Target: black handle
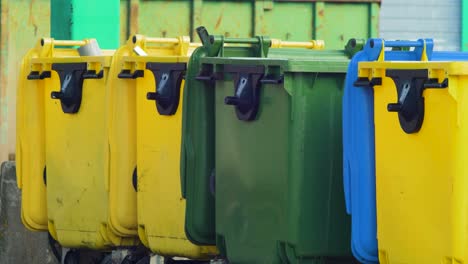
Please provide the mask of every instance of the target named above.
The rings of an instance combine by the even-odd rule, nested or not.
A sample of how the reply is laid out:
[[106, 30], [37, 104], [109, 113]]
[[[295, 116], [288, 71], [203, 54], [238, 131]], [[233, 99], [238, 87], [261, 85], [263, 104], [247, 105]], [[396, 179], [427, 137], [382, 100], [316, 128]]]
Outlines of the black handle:
[[49, 71], [40, 72], [38, 71], [31, 71], [29, 75], [27, 77], [28, 80], [41, 80], [46, 78], [50, 78], [51, 76], [51, 72]]
[[144, 77], [144, 71], [142, 70], [135, 70], [133, 73], [129, 70], [123, 70], [118, 74], [118, 78], [123, 79], [135, 79], [140, 77]]
[[55, 92], [51, 92], [51, 98], [54, 99], [62, 99], [64, 98], [64, 94], [62, 92], [58, 92], [54, 91]]
[[228, 96], [226, 97], [225, 97], [224, 101], [226, 105], [229, 105], [236, 106], [241, 104], [241, 99], [235, 96]]
[[162, 96], [157, 92], [148, 92], [146, 96], [147, 100], [161, 100], [162, 98]]
[[214, 40], [213, 36], [210, 36], [210, 35], [207, 30], [204, 26], [199, 26], [201, 27], [196, 28], [197, 33], [202, 43], [202, 44], [206, 46], [208, 44], [213, 44]]
[[372, 87], [376, 85], [381, 85], [382, 83], [382, 79], [380, 78], [372, 78], [370, 81], [368, 78], [364, 77], [365, 78], [359, 78], [355, 81], [353, 85], [357, 87]]
[[31, 71], [29, 75], [28, 74], [27, 79], [31, 80], [35, 80], [40, 79], [40, 72], [38, 71]]
[[99, 73], [98, 73], [94, 70], [87, 70], [82, 76], [83, 79], [99, 79], [103, 78], [103, 70], [99, 71]]
[[283, 83], [284, 79], [284, 75], [280, 75], [279, 77], [275, 78], [275, 76], [271, 75], [267, 75], [260, 79], [260, 83], [265, 84], [279, 84]]
[[198, 75], [200, 76], [196, 76], [195, 79], [201, 81], [214, 81], [216, 78], [212, 75]]
[[429, 82], [424, 84], [424, 88], [447, 88], [448, 86], [448, 79], [446, 78], [440, 83], [439, 84], [437, 79], [430, 79]]
[[400, 103], [389, 103], [387, 106], [387, 110], [390, 112], [398, 112], [402, 111], [403, 107], [404, 106]]

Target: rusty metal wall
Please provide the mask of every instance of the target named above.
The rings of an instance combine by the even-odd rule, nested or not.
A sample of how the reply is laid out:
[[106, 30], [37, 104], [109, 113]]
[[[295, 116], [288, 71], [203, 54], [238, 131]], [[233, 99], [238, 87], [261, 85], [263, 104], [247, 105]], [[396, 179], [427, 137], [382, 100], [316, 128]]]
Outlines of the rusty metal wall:
[[23, 56], [36, 42], [39, 37], [49, 35], [49, 31], [50, 9], [49, 0], [0, 0], [1, 11], [0, 62], [0, 162], [9, 159], [14, 159], [16, 130], [15, 120], [16, 110], [16, 88], [20, 63]]
[[172, 37], [180, 35], [190, 35], [195, 41], [199, 41], [194, 28], [201, 25], [206, 26], [210, 33], [234, 37], [244, 37], [258, 35], [267, 35], [271, 37], [286, 40], [304, 41], [312, 39], [325, 39], [327, 49], [342, 49], [350, 37], [364, 38], [377, 37], [379, 20], [380, 0], [176, 0], [121, 0], [121, 41], [131, 34], [137, 33], [141, 34], [165, 37]]

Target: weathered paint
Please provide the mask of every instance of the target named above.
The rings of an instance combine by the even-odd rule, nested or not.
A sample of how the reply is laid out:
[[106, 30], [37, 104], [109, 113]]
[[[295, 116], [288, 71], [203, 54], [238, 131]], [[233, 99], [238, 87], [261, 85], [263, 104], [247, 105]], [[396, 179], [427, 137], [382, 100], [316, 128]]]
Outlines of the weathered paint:
[[[325, 40], [327, 49], [340, 49], [344, 47], [348, 39], [354, 37], [362, 38], [377, 37], [380, 5], [380, 0], [338, 0], [328, 1], [306, 0], [266, 0], [262, 1], [246, 0], [229, 1], [201, 0], [187, 0], [173, 1], [153, 0], [149, 1], [135, 0], [125, 0], [127, 12], [127, 17], [122, 17], [121, 23], [123, 27], [127, 28], [129, 35], [137, 33], [141, 34], [165, 37], [181, 35], [188, 35], [198, 41], [195, 28], [201, 25], [206, 26], [211, 32], [231, 37], [244, 37], [258, 35], [268, 35], [274, 38], [302, 41], [318, 38]], [[295, 16], [291, 20], [291, 14]]]
[[50, 9], [48, 0], [0, 0], [1, 9], [0, 64], [0, 161], [14, 159], [16, 130], [15, 122], [16, 118], [16, 91], [17, 81], [21, 59], [24, 55], [36, 42], [39, 37], [45, 36], [49, 35], [49, 23]]

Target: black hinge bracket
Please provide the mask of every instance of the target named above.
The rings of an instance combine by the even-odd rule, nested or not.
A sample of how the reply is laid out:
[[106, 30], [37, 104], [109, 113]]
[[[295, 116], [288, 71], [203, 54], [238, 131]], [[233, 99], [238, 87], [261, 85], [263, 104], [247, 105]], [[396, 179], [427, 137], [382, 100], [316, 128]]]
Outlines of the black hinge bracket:
[[135, 70], [132, 74], [131, 70], [125, 69], [124, 69], [118, 74], [118, 78], [123, 79], [135, 79], [140, 77], [144, 77], [144, 71], [142, 70]]
[[51, 71], [45, 71], [41, 72], [37, 71], [31, 71], [29, 75], [27, 77], [28, 80], [42, 80], [46, 78], [50, 78], [51, 76]]
[[398, 114], [400, 125], [404, 132], [408, 134], [417, 133], [421, 128], [424, 120], [425, 106], [423, 91], [429, 88], [434, 88], [439, 89], [448, 87], [448, 79], [444, 79], [440, 84], [437, 79], [432, 79], [428, 78], [428, 69], [416, 70], [406, 70], [386, 69], [386, 76], [391, 78], [394, 82], [398, 93], [398, 102], [388, 104], [386, 109], [390, 112], [397, 112]]
[[282, 84], [284, 79], [284, 75], [265, 74], [265, 66], [261, 65], [224, 65], [222, 70], [223, 71], [212, 75], [216, 79], [223, 79], [226, 72], [232, 74], [234, 85], [234, 95], [225, 97], [224, 104], [234, 106], [237, 118], [244, 121], [251, 121], [256, 119], [259, 110], [261, 87], [264, 84]]
[[174, 115], [177, 111], [180, 99], [180, 93], [181, 85], [186, 69], [186, 63], [146, 63], [146, 69], [150, 70], [154, 75], [156, 87], [156, 91], [147, 93], [147, 100], [155, 100], [157, 111], [162, 115]]
[[60, 100], [63, 113], [73, 114], [79, 111], [82, 99], [83, 85], [84, 79], [99, 79], [103, 78], [103, 70], [97, 72], [94, 70], [87, 70], [87, 63], [54, 63], [52, 66], [52, 70], [56, 71], [59, 76], [60, 82], [60, 91], [55, 91], [51, 93], [51, 98]]

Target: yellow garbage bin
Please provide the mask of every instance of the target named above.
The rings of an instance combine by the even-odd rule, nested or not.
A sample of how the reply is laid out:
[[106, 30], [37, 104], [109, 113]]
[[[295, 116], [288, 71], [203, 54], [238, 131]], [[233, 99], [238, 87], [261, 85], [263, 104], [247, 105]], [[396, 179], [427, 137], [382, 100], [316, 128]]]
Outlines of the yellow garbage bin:
[[[100, 50], [95, 40], [72, 41], [61, 41], [50, 39], [42, 39], [36, 48], [31, 54], [28, 79], [33, 79], [38, 82], [35, 103], [22, 108], [19, 112], [19, 116], [25, 115], [27, 110], [29, 117], [19, 121], [20, 137], [30, 119], [37, 118], [34, 122], [39, 129], [26, 132], [37, 139], [38, 145], [29, 148], [38, 147], [37, 151], [31, 152], [27, 155], [36, 155], [26, 160], [27, 150], [23, 149], [25, 143], [20, 140], [21, 174], [28, 175], [23, 173], [24, 168], [33, 163], [35, 159], [46, 162], [42, 174], [47, 190], [47, 224], [50, 233], [62, 246], [76, 248], [104, 249], [114, 246], [127, 246], [139, 244], [138, 237], [114, 233], [108, 224], [108, 185], [109, 171], [108, 167], [109, 153], [108, 135], [106, 123], [109, 105], [108, 98], [108, 90], [112, 88], [106, 85], [114, 51]], [[28, 91], [23, 90], [18, 94], [19, 98], [27, 98]], [[38, 167], [32, 176], [37, 183]], [[34, 165], [41, 167], [41, 163]], [[20, 182], [25, 183], [24, 179]]]
[[[38, 231], [40, 230], [47, 231], [48, 225], [46, 201], [45, 164], [45, 149], [44, 98], [47, 73], [41, 74], [33, 69], [31, 60], [52, 51], [44, 51], [40, 41], [36, 47], [30, 50], [24, 57], [21, 64], [17, 90], [17, 113], [16, 120], [17, 131], [16, 138], [16, 163], [17, 183], [19, 188], [22, 189], [21, 198], [21, 218], [23, 223], [28, 229]], [[64, 56], [68, 53], [74, 54], [77, 51], [66, 49], [60, 49], [54, 52], [59, 56]]]
[[[190, 242], [185, 235], [185, 199], [182, 198], [180, 172], [181, 117], [182, 113], [180, 99], [183, 92], [184, 76], [190, 54], [198, 44], [192, 44], [188, 37], [170, 38], [153, 38], [135, 34], [115, 55], [115, 64], [120, 66], [119, 73], [112, 73], [114, 86], [119, 87], [113, 91], [120, 100], [113, 100], [110, 133], [111, 142], [121, 134], [127, 135], [129, 140], [120, 144], [126, 144], [118, 149], [133, 153], [135, 159], [123, 164], [116, 159], [111, 164], [111, 170], [120, 171], [119, 181], [128, 183], [132, 178], [132, 184], [137, 191], [138, 233], [142, 242], [155, 253], [166, 256], [177, 256], [198, 259], [207, 259], [216, 254], [216, 248], [198, 246]], [[111, 200], [111, 207], [118, 207], [119, 203]], [[111, 155], [120, 155], [117, 149]]]
[[383, 50], [378, 62], [359, 62], [359, 83], [368, 82], [369, 87], [355, 89], [371, 89], [373, 85], [374, 105], [376, 175], [377, 229], [380, 263], [466, 263], [468, 259], [468, 135], [468, 94], [465, 90], [468, 85], [468, 62], [428, 62], [424, 53], [420, 62], [401, 62], [383, 61]]

